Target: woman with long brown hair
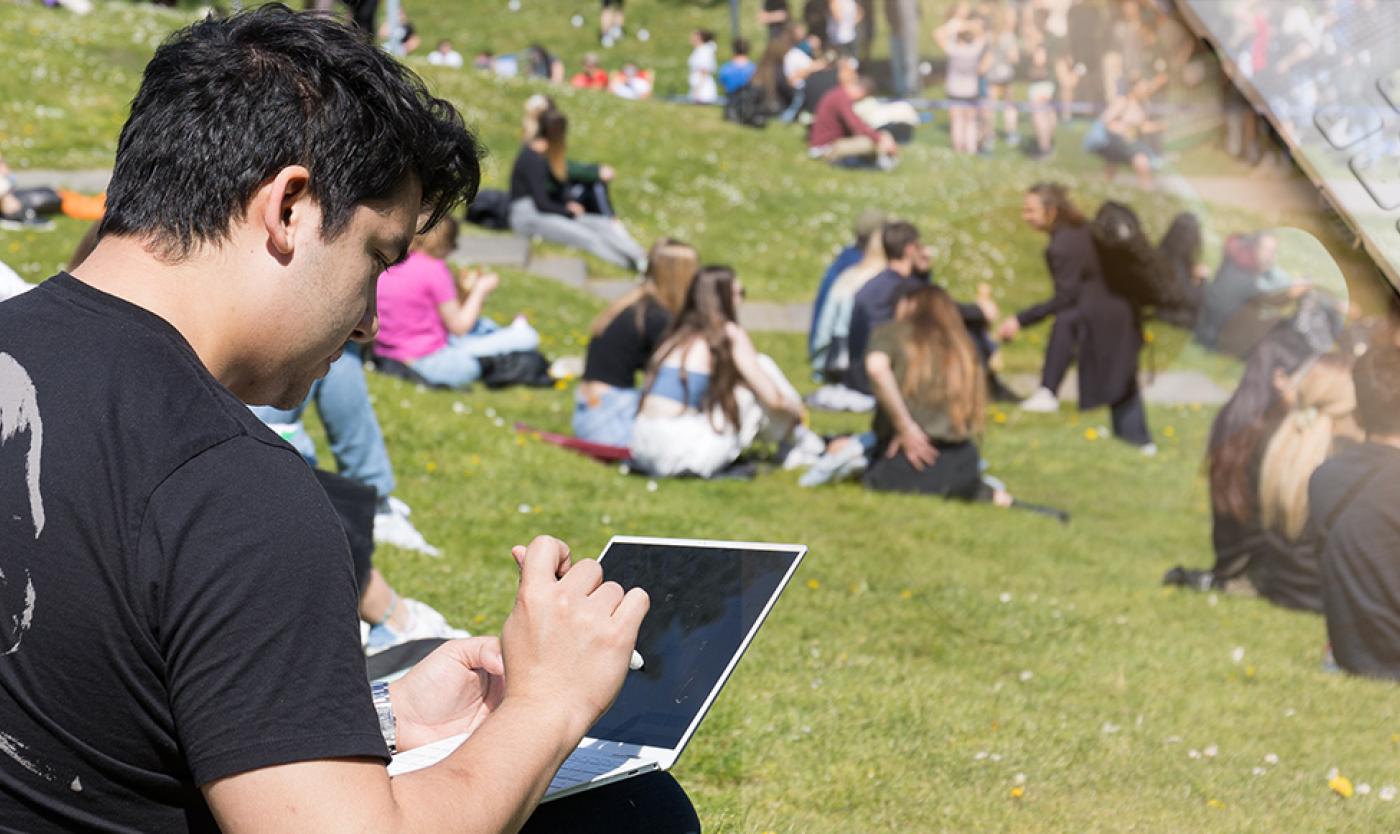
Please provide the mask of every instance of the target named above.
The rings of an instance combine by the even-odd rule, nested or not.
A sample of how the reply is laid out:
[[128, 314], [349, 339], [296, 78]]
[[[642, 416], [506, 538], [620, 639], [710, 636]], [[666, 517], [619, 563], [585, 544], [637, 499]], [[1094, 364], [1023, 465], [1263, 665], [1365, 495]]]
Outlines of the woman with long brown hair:
[[674, 317], [680, 312], [699, 265], [697, 250], [685, 243], [664, 237], [655, 243], [649, 253], [646, 275], [638, 286], [609, 305], [592, 323], [581, 383], [577, 388], [573, 427], [575, 435], [586, 441], [624, 447], [630, 446], [633, 423], [642, 397], [635, 385], [637, 372], [644, 371], [651, 356], [660, 344]]
[[1144, 343], [1139, 314], [1131, 302], [1113, 293], [1106, 284], [1087, 220], [1071, 200], [1067, 189], [1059, 183], [1034, 184], [1023, 197], [1022, 218], [1030, 227], [1049, 236], [1044, 256], [1053, 285], [1053, 297], [1004, 320], [997, 331], [1003, 342], [1016, 338], [1022, 330], [1053, 316], [1054, 320], [1046, 350], [1040, 388], [1020, 405], [1026, 411], [1052, 413], [1059, 410], [1058, 391], [1070, 367], [1078, 361], [1079, 410], [1110, 406], [1114, 436], [1141, 448], [1145, 454], [1156, 454], [1137, 380], [1140, 351]]
[[974, 440], [984, 429], [987, 397], [985, 374], [956, 304], [944, 290], [934, 285], [911, 288], [897, 304], [895, 320], [875, 330], [864, 359], [877, 403], [874, 425], [875, 447], [864, 479], [868, 488], [885, 491], [925, 493], [970, 500], [992, 500], [1002, 506], [1011, 505], [1011, 495], [984, 484], [980, 470], [980, 455]]
[[822, 441], [802, 425], [806, 415], [799, 396], [772, 360], [758, 353], [747, 333], [737, 324], [737, 309], [744, 290], [733, 270], [726, 266], [706, 266], [698, 272], [688, 291], [685, 304], [651, 360], [631, 443], [632, 460], [644, 471], [665, 476], [688, 474], [708, 478], [733, 463], [760, 434], [777, 443], [793, 438], [798, 449], [814, 457], [822, 451]]
[[617, 218], [587, 213], [583, 205], [568, 195], [567, 118], [557, 110], [546, 110], [538, 116], [539, 135], [523, 144], [513, 166], [510, 182], [510, 227], [519, 235], [530, 236], [582, 249], [608, 262], [642, 273], [645, 269], [645, 252], [628, 234]]

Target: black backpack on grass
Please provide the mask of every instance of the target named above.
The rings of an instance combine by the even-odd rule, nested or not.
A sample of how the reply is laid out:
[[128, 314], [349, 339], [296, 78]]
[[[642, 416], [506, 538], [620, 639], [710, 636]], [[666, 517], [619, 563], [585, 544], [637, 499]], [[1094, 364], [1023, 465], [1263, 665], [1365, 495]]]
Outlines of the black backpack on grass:
[[1148, 238], [1136, 213], [1128, 205], [1108, 200], [1102, 205], [1092, 221], [1090, 229], [1105, 281], [1111, 291], [1137, 306], [1164, 309], [1176, 308], [1185, 303], [1170, 265]]
[[741, 125], [760, 129], [766, 127], [769, 115], [764, 105], [764, 90], [751, 83], [731, 93], [727, 98], [724, 107], [724, 119]]

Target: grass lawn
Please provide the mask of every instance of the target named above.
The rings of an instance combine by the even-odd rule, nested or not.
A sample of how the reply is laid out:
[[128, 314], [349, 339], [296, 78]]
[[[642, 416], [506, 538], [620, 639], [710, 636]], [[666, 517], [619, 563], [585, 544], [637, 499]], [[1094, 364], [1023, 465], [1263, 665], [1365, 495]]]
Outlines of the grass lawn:
[[[394, 585], [476, 632], [495, 632], [509, 610], [516, 578], [508, 547], [547, 530], [589, 555], [615, 534], [802, 541], [812, 553], [676, 769], [711, 832], [842, 834], [874, 832], [1373, 832], [1397, 828], [1397, 804], [1380, 801], [1381, 787], [1400, 783], [1400, 703], [1392, 686], [1324, 673], [1322, 621], [1250, 600], [1165, 591], [1156, 584], [1168, 566], [1210, 564], [1207, 495], [1200, 464], [1210, 408], [1153, 408], [1149, 417], [1163, 451], [1151, 460], [1105, 437], [1106, 412], [1030, 415], [997, 408], [982, 447], [994, 471], [1021, 497], [1071, 510], [1068, 527], [1026, 513], [867, 493], [854, 483], [803, 491], [793, 473], [767, 472], [752, 483], [661, 481], [629, 476], [510, 431], [515, 420], [567, 431], [572, 401], [567, 390], [437, 392], [374, 376], [371, 385], [405, 500], [441, 560], [385, 548], [376, 558]], [[895, 176], [830, 171], [805, 160], [797, 132], [776, 127], [757, 134], [721, 123], [715, 112], [659, 103], [636, 105], [567, 91], [557, 94], [575, 124], [577, 156], [615, 161], [622, 173], [616, 194], [640, 240], [672, 233], [697, 242], [707, 260], [732, 261], [760, 299], [804, 300], [855, 213], [873, 203], [915, 220], [938, 250], [937, 272], [959, 295], [988, 280], [1010, 307], [1046, 292], [1041, 240], [1019, 225], [1018, 195], [1035, 178], [1062, 177], [1095, 200], [1110, 191], [1070, 138], [1053, 164], [1037, 167], [1005, 153], [978, 161], [952, 157], [941, 131], [925, 129]], [[83, 20], [0, 1], [0, 151], [32, 168], [108, 165], [123, 112], [153, 44], [190, 14], [111, 2]], [[520, 102], [536, 86], [424, 69], [433, 88], [458, 103], [492, 149], [486, 182], [502, 186], [514, 151]], [[599, 301], [540, 279], [510, 272], [487, 310], [501, 319], [525, 310], [543, 333], [550, 356], [579, 352]], [[451, 21], [463, 53], [516, 31], [582, 46], [590, 30], [569, 27], [572, 4], [528, 0], [517, 15], [471, 13], [485, 4], [413, 4], [418, 21]], [[0, 233], [0, 258], [34, 281], [53, 273], [83, 230], [62, 220], [53, 233]], [[726, 6], [637, 0], [627, 11], [685, 59], [684, 32], [699, 22], [724, 29]], [[1239, 368], [1185, 347], [1180, 336], [1159, 328], [1157, 366], [1202, 368], [1223, 381]], [[758, 333], [756, 339], [806, 392], [803, 336]], [[1343, 801], [1326, 784], [1332, 767], [1375, 790]], [[1179, 202], [1136, 197], [1150, 226], [1161, 230]], [[1014, 370], [1035, 370], [1042, 342], [1028, 338], [1008, 355]], [[862, 429], [863, 418], [821, 414], [813, 419], [823, 433]], [[1213, 242], [1251, 218], [1222, 208], [1212, 213]]]

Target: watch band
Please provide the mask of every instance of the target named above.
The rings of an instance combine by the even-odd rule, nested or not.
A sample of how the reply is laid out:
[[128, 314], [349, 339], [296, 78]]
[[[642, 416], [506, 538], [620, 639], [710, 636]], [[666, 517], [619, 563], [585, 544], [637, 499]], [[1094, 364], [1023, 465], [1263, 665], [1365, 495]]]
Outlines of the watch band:
[[377, 681], [371, 683], [372, 700], [378, 716], [380, 730], [390, 755], [398, 753], [397, 742], [397, 726], [390, 699], [389, 685], [384, 682]]

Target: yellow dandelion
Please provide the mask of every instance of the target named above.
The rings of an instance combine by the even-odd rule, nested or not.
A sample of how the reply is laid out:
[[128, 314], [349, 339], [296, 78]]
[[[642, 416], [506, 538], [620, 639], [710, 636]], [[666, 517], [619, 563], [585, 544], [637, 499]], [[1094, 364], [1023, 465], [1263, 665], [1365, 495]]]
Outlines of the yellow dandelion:
[[1001, 424], [1005, 424], [1008, 420], [1007, 416], [1004, 412], [998, 411], [993, 413], [992, 418], [994, 423]]
[[1391, 735], [1390, 739], [1392, 743], [1400, 743], [1400, 733], [1396, 733]]
[[482, 462], [482, 457], [478, 454], [472, 454], [469, 459], [471, 465], [474, 467], [480, 466]]
[[523, 447], [526, 443], [525, 436], [517, 434], [514, 439], [515, 445]]
[[1168, 426], [1164, 427], [1163, 432], [1164, 436], [1168, 438], [1174, 438], [1176, 435], [1176, 431], [1173, 426]]
[[913, 594], [912, 590], [908, 589], [902, 589], [899, 594], [900, 599], [904, 600], [908, 600], [912, 598]]
[[1099, 434], [1096, 428], [1091, 427], [1084, 430], [1084, 438], [1089, 441], [1094, 441], [1099, 438]]
[[1144, 333], [1144, 341], [1148, 344], [1152, 344], [1155, 340], [1155, 333], [1151, 330], [1146, 330]]
[[812, 590], [817, 590], [821, 587], [821, 583], [818, 579], [812, 578], [807, 581], [806, 584], [807, 587]]
[[1019, 799], [1024, 796], [1024, 787], [1019, 785], [1012, 787], [1010, 794], [1012, 798]]
[[1225, 803], [1218, 799], [1209, 799], [1206, 804], [1209, 807], [1216, 809], [1223, 809], [1226, 807]]
[[438, 469], [438, 464], [434, 461], [428, 461], [425, 465], [425, 470], [430, 474], [435, 473]]
[[1255, 677], [1257, 670], [1255, 666], [1251, 665], [1247, 665], [1245, 668], [1245, 675], [1247, 678], [1251, 678]]
[[1329, 780], [1328, 785], [1334, 792], [1343, 798], [1350, 799], [1354, 794], [1354, 787], [1351, 781], [1346, 777], [1339, 774], [1333, 777]]
[[473, 623], [477, 625], [484, 624], [487, 618], [485, 614], [479, 613], [473, 617]]
[[555, 390], [562, 391], [566, 389], [568, 384], [566, 379], [561, 378], [555, 381], [553, 386]]

